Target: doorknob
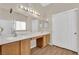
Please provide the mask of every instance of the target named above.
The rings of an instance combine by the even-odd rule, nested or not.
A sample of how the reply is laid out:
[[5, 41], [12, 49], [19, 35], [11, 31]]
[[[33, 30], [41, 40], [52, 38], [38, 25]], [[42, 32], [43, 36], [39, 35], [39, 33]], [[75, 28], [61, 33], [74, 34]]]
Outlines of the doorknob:
[[75, 32], [74, 34], [76, 35], [78, 33]]

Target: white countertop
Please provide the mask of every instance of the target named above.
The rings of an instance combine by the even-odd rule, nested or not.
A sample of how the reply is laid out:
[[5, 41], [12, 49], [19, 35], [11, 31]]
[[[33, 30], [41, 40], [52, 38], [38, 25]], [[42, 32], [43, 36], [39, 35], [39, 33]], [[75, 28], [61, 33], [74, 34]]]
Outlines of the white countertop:
[[43, 35], [49, 34], [49, 32], [38, 32], [34, 33], [31, 33], [22, 35], [18, 35], [15, 37], [10, 36], [12, 37], [0, 37], [0, 45], [1, 45], [13, 42], [22, 40], [26, 39], [30, 39], [30, 38], [38, 36]]

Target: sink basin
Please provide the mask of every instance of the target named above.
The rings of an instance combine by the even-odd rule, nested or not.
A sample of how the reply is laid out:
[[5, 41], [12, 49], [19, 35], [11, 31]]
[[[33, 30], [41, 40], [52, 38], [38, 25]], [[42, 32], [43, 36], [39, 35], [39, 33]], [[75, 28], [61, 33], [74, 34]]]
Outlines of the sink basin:
[[16, 35], [18, 36], [13, 36], [7, 37], [5, 38], [9, 40], [16, 39], [24, 39], [22, 38], [26, 37], [26, 35]]
[[15, 39], [17, 37], [8, 37], [5, 39], [10, 40]]

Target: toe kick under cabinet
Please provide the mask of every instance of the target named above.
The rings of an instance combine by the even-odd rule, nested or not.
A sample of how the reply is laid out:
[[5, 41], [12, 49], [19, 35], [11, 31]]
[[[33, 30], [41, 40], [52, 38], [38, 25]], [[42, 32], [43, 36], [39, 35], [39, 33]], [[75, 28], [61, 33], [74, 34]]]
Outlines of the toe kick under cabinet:
[[30, 49], [31, 45], [31, 40], [32, 38], [36, 38], [36, 44], [37, 42], [36, 47], [43, 48], [46, 46], [47, 46], [48, 43], [50, 38], [50, 34], [45, 34], [47, 35], [40, 36], [36, 37], [38, 36], [34, 37], [32, 37], [29, 39], [20, 40], [15, 42], [5, 43], [7, 44], [0, 45], [0, 55], [31, 55], [31, 47]]

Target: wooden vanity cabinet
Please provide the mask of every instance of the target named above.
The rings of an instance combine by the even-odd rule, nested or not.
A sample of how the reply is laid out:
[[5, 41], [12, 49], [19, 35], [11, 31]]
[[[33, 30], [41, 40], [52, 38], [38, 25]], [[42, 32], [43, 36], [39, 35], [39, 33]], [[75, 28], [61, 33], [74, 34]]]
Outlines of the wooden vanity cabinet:
[[[31, 47], [30, 49], [31, 45], [31, 40], [32, 38], [28, 39], [26, 39], [18, 41], [13, 42], [6, 44], [0, 45], [0, 54], [3, 55], [30, 55], [31, 53]], [[49, 40], [50, 38], [50, 34], [46, 34], [48, 35], [42, 35], [34, 38], [36, 38], [36, 43], [37, 47], [43, 48], [48, 45]]]
[[27, 55], [31, 54], [30, 43], [31, 45], [30, 40], [26, 39], [27, 40], [23, 40], [19, 41], [6, 44], [0, 46], [0, 54], [3, 55]]

